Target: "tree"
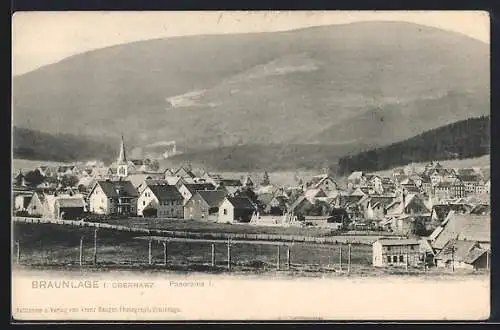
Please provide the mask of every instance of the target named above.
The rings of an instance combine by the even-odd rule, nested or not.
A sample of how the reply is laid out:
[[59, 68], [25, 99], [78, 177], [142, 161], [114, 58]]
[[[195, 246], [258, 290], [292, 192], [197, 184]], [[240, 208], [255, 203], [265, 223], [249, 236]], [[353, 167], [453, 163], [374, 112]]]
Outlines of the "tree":
[[40, 172], [37, 168], [36, 170], [32, 171], [29, 171], [25, 176], [25, 180], [28, 186], [35, 187], [44, 182], [45, 178]]
[[79, 180], [77, 176], [71, 175], [64, 175], [61, 179], [61, 183], [62, 187], [74, 187], [78, 184]]
[[265, 171], [263, 175], [263, 178], [261, 182], [261, 185], [264, 186], [270, 185], [270, 179], [267, 171]]
[[158, 160], [153, 160], [150, 165], [151, 170], [156, 171], [158, 171], [160, 167]]

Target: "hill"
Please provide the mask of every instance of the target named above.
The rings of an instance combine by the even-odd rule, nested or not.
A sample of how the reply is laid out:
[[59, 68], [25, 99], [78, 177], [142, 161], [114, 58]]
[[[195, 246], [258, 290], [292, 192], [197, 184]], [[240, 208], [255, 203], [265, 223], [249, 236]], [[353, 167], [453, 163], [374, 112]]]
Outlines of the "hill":
[[44, 161], [69, 162], [94, 159], [102, 159], [103, 161], [110, 162], [116, 158], [118, 140], [100, 140], [86, 136], [79, 136], [71, 134], [53, 134], [45, 133], [23, 128], [13, 127], [13, 158]]
[[350, 155], [340, 158], [338, 164], [338, 169], [341, 174], [349, 173], [356, 170], [371, 171], [379, 171], [411, 163], [438, 160], [461, 159], [477, 157], [490, 154], [490, 120], [489, 116], [483, 116], [478, 118], [471, 118], [428, 131], [406, 140], [383, 147], [362, 152], [354, 155]]
[[124, 135], [129, 147], [139, 147], [161, 141], [176, 141], [180, 150], [226, 148], [242, 145], [269, 145], [269, 150], [274, 150], [273, 145], [303, 145], [310, 144], [339, 146], [350, 145], [355, 150], [367, 146], [376, 147], [411, 137], [424, 131], [470, 117], [489, 114], [489, 45], [456, 33], [403, 22], [365, 22], [278, 32], [235, 35], [193, 36], [143, 41], [101, 49], [70, 57], [62, 61], [16, 77], [13, 81], [13, 121], [16, 126], [55, 134], [68, 133], [100, 137]]
[[359, 150], [359, 146], [353, 146], [349, 144], [344, 145], [292, 144], [287, 145], [283, 144], [262, 145], [258, 144], [248, 144], [239, 146], [221, 147], [196, 151], [187, 152], [177, 156], [170, 157], [161, 163], [162, 167], [175, 167], [186, 163], [190, 163], [196, 167], [204, 168], [211, 171], [223, 171], [232, 172], [247, 171], [320, 170], [327, 168], [332, 171], [336, 170], [337, 161], [341, 155], [344, 155], [354, 150]]

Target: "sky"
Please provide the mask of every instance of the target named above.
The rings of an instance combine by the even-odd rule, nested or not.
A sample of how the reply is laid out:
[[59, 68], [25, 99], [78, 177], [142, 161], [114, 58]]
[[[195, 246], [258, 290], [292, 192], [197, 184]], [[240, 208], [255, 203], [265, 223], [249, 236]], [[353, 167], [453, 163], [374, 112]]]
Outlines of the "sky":
[[16, 12], [12, 20], [12, 74], [18, 75], [32, 71], [43, 66], [58, 62], [67, 57], [95, 49], [142, 40], [191, 35], [264, 32], [291, 30], [306, 27], [347, 23], [363, 21], [405, 21], [457, 32], [482, 41], [486, 43], [490, 42], [490, 25], [488, 13], [479, 11], [398, 11], [394, 12], [350, 11], [272, 11], [249, 12], [245, 11], [227, 12], [157, 12], [116, 12]]

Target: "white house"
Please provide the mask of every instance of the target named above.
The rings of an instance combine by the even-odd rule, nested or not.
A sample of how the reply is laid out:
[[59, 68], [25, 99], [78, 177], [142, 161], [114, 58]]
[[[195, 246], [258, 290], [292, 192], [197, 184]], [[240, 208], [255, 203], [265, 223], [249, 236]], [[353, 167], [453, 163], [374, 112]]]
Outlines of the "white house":
[[119, 180], [115, 181], [107, 180], [102, 180], [95, 183], [88, 196], [89, 204], [89, 211], [92, 213], [98, 214], [128, 216], [137, 214], [137, 203], [138, 193], [130, 181]]
[[373, 260], [372, 262], [374, 267], [399, 266], [404, 266], [408, 264], [408, 266], [415, 266], [424, 259], [421, 258], [422, 254], [420, 250], [420, 243], [418, 240], [410, 239], [380, 239], [373, 243], [372, 248]]
[[181, 219], [184, 217], [183, 203], [184, 199], [176, 187], [171, 185], [148, 185], [141, 193], [138, 199], [138, 203], [137, 214], [141, 216], [150, 217], [176, 218]]
[[254, 204], [246, 197], [226, 197], [221, 204], [219, 208], [219, 213], [218, 222], [227, 223], [247, 223], [251, 221], [252, 216], [257, 210]]

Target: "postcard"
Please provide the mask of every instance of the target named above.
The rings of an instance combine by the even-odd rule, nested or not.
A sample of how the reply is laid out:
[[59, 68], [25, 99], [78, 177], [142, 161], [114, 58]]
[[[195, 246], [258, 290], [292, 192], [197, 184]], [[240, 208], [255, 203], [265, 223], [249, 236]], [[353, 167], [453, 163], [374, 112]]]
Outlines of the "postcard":
[[12, 321], [143, 321], [462, 320], [487, 320], [490, 314], [491, 217], [490, 212], [490, 42], [488, 13], [477, 11], [212, 11], [17, 12], [13, 15], [12, 112]]

